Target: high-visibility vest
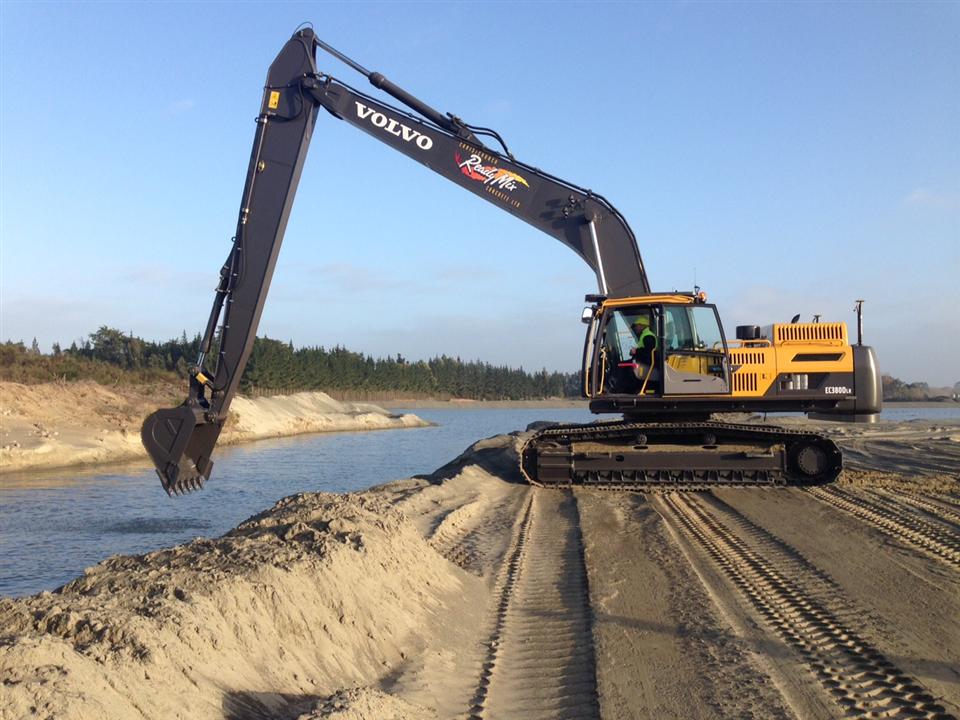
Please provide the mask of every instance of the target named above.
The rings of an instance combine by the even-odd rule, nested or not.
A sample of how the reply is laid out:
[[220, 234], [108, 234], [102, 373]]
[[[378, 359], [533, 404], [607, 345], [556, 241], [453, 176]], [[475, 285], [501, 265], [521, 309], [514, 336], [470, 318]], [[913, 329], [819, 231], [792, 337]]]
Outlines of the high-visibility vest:
[[647, 336], [653, 337], [654, 341], [653, 349], [657, 349], [657, 339], [656, 334], [651, 331], [649, 327], [646, 327], [640, 334], [637, 341], [637, 347], [640, 349], [644, 349], [645, 345], [644, 341]]

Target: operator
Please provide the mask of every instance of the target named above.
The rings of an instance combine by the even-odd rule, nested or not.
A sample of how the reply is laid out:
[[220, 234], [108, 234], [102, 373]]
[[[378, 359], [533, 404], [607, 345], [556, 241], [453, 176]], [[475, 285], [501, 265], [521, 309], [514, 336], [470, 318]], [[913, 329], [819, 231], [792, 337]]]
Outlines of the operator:
[[652, 319], [649, 312], [643, 311], [633, 322], [631, 327], [635, 337], [636, 346], [630, 351], [635, 363], [633, 370], [634, 377], [641, 384], [637, 389], [648, 387], [653, 374], [654, 358], [654, 352], [657, 347], [657, 337], [652, 328]]
[[644, 312], [633, 321], [632, 328], [636, 341], [636, 347], [631, 351], [631, 355], [640, 362], [650, 366], [652, 359], [652, 351], [657, 348], [657, 338], [655, 333], [651, 328], [651, 318], [649, 312]]

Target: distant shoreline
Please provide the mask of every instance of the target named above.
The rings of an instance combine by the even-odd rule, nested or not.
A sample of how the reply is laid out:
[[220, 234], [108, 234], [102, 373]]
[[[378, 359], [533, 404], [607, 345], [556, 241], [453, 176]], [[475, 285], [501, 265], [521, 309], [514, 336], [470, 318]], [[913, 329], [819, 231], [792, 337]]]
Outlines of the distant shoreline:
[[[145, 415], [168, 404], [162, 389], [108, 388], [87, 380], [76, 383], [27, 385], [5, 382], [0, 383], [4, 406], [0, 422], [0, 469], [5, 482], [9, 473], [146, 460], [139, 431]], [[283, 396], [235, 399], [219, 443], [222, 446], [263, 439], [324, 432], [364, 431], [423, 427], [431, 424], [413, 415], [390, 412], [368, 402], [340, 402], [321, 392], [305, 392]]]
[[411, 399], [377, 400], [375, 404], [386, 409], [458, 409], [511, 408], [542, 408], [546, 409], [567, 408], [577, 408], [588, 409], [589, 404], [586, 400], [554, 398], [537, 400], [484, 400], [462, 399], [441, 400], [421, 399]]

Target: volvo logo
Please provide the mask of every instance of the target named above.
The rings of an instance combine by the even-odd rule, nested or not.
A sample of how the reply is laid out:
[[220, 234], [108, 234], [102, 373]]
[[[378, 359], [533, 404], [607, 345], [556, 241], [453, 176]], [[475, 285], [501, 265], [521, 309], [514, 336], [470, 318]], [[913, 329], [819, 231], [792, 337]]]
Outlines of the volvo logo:
[[407, 126], [395, 119], [387, 116], [383, 113], [366, 106], [359, 101], [355, 101], [357, 116], [363, 120], [369, 120], [374, 126], [402, 139], [406, 142], [413, 142], [422, 150], [430, 150], [433, 145], [433, 139]]

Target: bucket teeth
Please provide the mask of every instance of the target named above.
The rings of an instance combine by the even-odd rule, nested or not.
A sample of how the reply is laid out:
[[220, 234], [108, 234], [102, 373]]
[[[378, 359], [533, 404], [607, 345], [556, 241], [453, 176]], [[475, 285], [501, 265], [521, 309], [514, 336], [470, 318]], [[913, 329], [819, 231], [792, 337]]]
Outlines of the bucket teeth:
[[186, 494], [194, 491], [203, 489], [203, 483], [204, 479], [202, 475], [190, 475], [179, 477], [170, 482], [163, 474], [158, 471], [162, 486], [169, 496], [177, 496]]

